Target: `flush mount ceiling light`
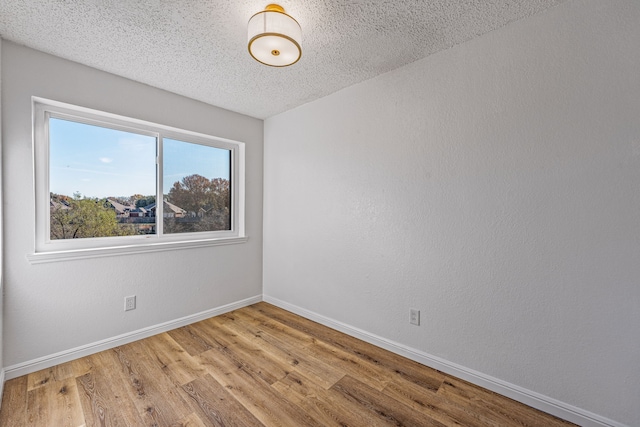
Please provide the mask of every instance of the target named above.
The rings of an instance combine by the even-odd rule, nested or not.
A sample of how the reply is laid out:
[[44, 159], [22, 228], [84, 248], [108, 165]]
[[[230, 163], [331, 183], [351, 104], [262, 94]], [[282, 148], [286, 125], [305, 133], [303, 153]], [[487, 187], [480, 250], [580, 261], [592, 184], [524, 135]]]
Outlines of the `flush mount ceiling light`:
[[252, 57], [263, 64], [276, 67], [285, 67], [295, 63], [301, 58], [301, 28], [297, 21], [285, 12], [283, 8], [276, 4], [269, 4], [264, 10], [253, 15], [248, 22], [248, 50]]

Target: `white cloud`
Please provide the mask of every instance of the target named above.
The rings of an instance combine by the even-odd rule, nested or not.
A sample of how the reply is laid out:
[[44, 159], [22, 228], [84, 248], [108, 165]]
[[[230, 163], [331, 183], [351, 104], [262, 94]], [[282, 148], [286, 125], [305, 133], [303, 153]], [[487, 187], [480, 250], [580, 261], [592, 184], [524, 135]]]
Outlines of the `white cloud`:
[[105, 157], [101, 157], [99, 160], [103, 163], [108, 163], [106, 164], [113, 162], [113, 159], [111, 158]]

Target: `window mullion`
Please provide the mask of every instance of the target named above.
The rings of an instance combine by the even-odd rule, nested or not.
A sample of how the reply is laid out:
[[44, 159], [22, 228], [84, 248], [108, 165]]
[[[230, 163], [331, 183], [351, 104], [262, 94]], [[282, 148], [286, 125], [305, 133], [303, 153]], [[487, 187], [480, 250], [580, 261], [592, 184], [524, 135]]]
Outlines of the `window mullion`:
[[163, 135], [158, 133], [157, 140], [157, 148], [156, 163], [157, 177], [156, 200], [156, 235], [159, 237], [164, 235], [164, 204], [163, 161]]

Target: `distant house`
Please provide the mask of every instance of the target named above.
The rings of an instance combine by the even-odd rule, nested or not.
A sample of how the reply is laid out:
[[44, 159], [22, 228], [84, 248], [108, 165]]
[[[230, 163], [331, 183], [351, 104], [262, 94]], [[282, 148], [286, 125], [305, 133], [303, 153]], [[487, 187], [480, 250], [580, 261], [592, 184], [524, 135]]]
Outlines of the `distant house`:
[[[163, 218], [181, 218], [186, 217], [187, 211], [173, 204], [163, 200]], [[144, 209], [148, 211], [150, 216], [156, 216], [156, 203], [146, 206]]]
[[130, 216], [130, 212], [136, 209], [136, 207], [131, 205], [125, 205], [118, 202], [112, 199], [107, 199], [107, 201], [110, 205], [115, 211], [117, 217], [128, 217]]
[[202, 218], [207, 215], [207, 214], [209, 210], [203, 209], [205, 208], [200, 207], [197, 213], [194, 212], [193, 214], [200, 218]]
[[140, 207], [142, 208], [136, 208], [130, 211], [129, 213], [129, 217], [135, 218], [140, 217], [145, 217], [149, 216], [148, 214], [148, 210], [144, 208]]

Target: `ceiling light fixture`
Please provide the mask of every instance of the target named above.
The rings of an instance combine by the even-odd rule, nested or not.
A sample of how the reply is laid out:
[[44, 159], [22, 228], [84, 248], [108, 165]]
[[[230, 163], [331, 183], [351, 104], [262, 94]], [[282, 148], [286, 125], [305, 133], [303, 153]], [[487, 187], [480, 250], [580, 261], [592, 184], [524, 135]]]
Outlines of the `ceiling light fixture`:
[[264, 10], [253, 15], [248, 22], [248, 49], [251, 56], [259, 62], [274, 67], [285, 67], [295, 63], [301, 58], [301, 28], [297, 21], [285, 12], [284, 8], [276, 4], [268, 4]]

